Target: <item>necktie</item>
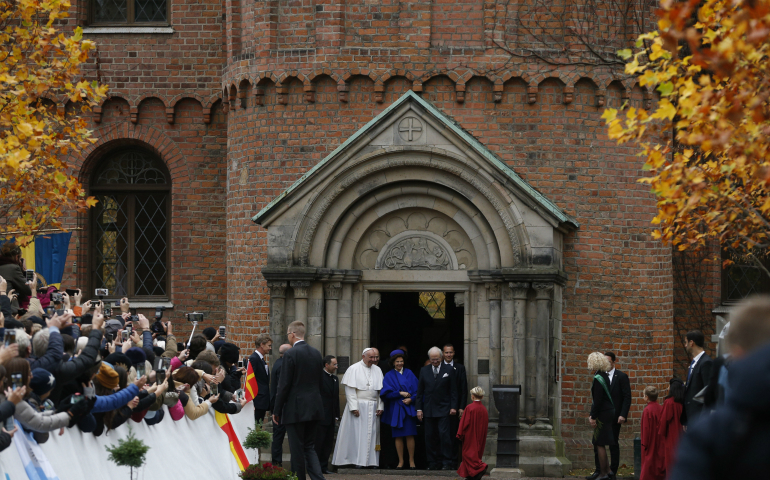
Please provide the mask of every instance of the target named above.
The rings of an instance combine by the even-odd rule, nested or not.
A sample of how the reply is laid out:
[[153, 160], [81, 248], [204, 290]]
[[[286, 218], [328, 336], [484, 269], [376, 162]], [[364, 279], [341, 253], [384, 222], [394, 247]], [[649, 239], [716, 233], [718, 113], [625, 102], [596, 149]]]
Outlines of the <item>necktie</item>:
[[696, 362], [694, 358], [689, 368], [687, 378], [686, 383], [689, 384], [690, 378]]
[[437, 378], [438, 374], [438, 368], [434, 366], [433, 368], [434, 378], [434, 379]]

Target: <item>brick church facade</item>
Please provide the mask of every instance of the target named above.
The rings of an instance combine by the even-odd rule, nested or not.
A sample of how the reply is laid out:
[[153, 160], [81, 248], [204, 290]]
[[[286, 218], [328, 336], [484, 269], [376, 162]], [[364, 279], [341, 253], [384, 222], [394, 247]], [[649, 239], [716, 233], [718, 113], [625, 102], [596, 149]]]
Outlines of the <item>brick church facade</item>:
[[[91, 114], [96, 144], [73, 164], [76, 173], [101, 205], [68, 221], [74, 234], [63, 282], [91, 289], [104, 286], [129, 298], [141, 309], [167, 305], [167, 315], [183, 333], [185, 312], [205, 312], [207, 326], [227, 325], [229, 338], [248, 355], [257, 333], [270, 332], [279, 345], [289, 320], [305, 319], [316, 347], [356, 363], [361, 347], [377, 340], [390, 352], [389, 303], [418, 300], [415, 292], [442, 292], [433, 302], [456, 327], [420, 330], [426, 342], [456, 338], [473, 384], [522, 383], [522, 431], [531, 441], [522, 447], [532, 474], [564, 474], [572, 466], [591, 465], [587, 355], [596, 349], [617, 351], [619, 368], [630, 374], [634, 396], [629, 425], [622, 431], [623, 463], [632, 465], [631, 440], [638, 432], [644, 385], [665, 388], [674, 368], [674, 288], [671, 248], [651, 239], [655, 202], [647, 187], [636, 182], [644, 173], [634, 150], [608, 140], [600, 117], [605, 106], [642, 105], [652, 97], [638, 86], [588, 67], [551, 68], [535, 61], [516, 59], [494, 47], [497, 2], [489, 0], [255, 0], [167, 0], [76, 0], [74, 20], [98, 46], [86, 74], [110, 85], [110, 97]], [[719, 281], [711, 282], [712, 308], [719, 304]], [[425, 356], [419, 343], [412, 355], [421, 362]], [[408, 250], [423, 252], [418, 259], [402, 256]], [[719, 279], [712, 267], [706, 276]]]

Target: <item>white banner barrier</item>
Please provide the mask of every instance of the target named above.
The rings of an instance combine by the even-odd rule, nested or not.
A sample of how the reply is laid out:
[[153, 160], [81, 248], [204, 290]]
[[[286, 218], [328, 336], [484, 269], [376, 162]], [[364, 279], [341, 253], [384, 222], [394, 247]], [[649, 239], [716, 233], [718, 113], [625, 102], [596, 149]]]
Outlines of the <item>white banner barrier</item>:
[[[229, 446], [228, 437], [216, 422], [213, 409], [206, 415], [192, 422], [185, 417], [178, 421], [173, 421], [164, 405], [164, 420], [158, 424], [149, 427], [144, 421], [138, 423], [130, 420], [116, 430], [112, 430], [97, 437], [90, 433], [83, 433], [76, 427], [65, 429], [64, 435], [58, 436], [58, 430], [51, 432], [49, 440], [40, 446], [60, 480], [129, 480], [129, 468], [117, 466], [109, 460], [105, 446], [117, 445], [119, 439], [127, 437], [129, 424], [135, 436], [149, 446], [145, 465], [139, 469], [139, 478], [149, 480], [173, 478], [219, 480], [238, 480], [239, 468]], [[7, 475], [10, 480], [27, 480], [27, 475], [14, 445], [10, 445], [0, 455], [0, 479], [5, 480]], [[249, 428], [254, 428], [254, 414], [253, 405], [250, 401], [239, 414], [228, 416], [239, 439], [243, 444]], [[244, 449], [250, 463], [254, 463], [256, 451]]]

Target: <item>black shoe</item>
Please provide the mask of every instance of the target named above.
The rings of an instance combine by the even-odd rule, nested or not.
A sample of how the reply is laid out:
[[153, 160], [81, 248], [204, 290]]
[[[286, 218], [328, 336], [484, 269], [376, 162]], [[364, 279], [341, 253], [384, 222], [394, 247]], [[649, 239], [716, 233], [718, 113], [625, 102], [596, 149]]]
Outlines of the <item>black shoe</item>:
[[427, 468], [427, 470], [437, 470], [440, 468], [434, 465], [429, 465]]
[[608, 474], [607, 476], [600, 477], [596, 480], [610, 480], [613, 478]]
[[354, 468], [359, 469], [365, 469], [366, 467], [358, 465]]
[[322, 473], [326, 475], [331, 474], [332, 474], [336, 473], [325, 469], [321, 471], [323, 472]]
[[608, 476], [610, 479], [611, 480], [616, 480], [616, 473], [610, 472], [608, 475]]
[[451, 466], [452, 465], [445, 465], [440, 469], [443, 470], [453, 470]]
[[415, 467], [408, 467], [408, 470], [411, 470], [414, 471], [418, 469]]
[[594, 473], [590, 475], [585, 477], [586, 480], [596, 480], [600, 477], [600, 473], [599, 471], [595, 471]]

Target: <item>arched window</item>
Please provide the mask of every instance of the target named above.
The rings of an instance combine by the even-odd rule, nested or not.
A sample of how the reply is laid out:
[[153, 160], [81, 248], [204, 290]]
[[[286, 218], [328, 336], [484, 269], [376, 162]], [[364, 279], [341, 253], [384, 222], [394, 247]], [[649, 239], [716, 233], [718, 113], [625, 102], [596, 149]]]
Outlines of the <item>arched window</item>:
[[92, 245], [91, 264], [91, 279], [93, 288], [105, 288], [109, 290], [109, 298], [118, 298], [126, 296], [132, 299], [168, 299], [169, 286], [170, 192], [170, 181], [167, 169], [160, 159], [142, 149], [121, 150], [107, 156], [96, 168], [90, 182], [90, 193], [100, 201], [92, 210], [91, 231]]

